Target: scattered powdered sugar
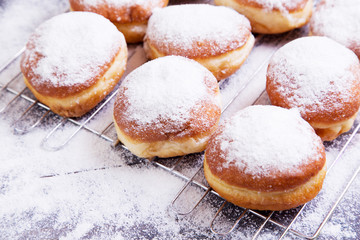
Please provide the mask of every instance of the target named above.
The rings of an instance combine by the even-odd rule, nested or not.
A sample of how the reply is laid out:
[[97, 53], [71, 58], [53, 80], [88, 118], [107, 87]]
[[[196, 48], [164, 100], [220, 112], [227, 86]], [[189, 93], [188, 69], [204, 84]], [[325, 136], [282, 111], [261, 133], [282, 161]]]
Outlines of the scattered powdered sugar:
[[[360, 140], [359, 136], [355, 136], [355, 138], [338, 161], [334, 163], [334, 167], [328, 170], [323, 186], [322, 190], [315, 199], [308, 203], [305, 209], [293, 225], [293, 229], [308, 235], [312, 235], [320, 225], [331, 208], [334, 204], [355, 171], [360, 165], [359, 157], [360, 151]], [[359, 232], [350, 229], [359, 229], [360, 225], [360, 208], [354, 206], [354, 199], [358, 199], [360, 196], [359, 187], [360, 179], [358, 174], [358, 177], [350, 188], [331, 218], [331, 219], [325, 226], [322, 232], [324, 236], [328, 235], [335, 239], [359, 239]], [[342, 141], [344, 143], [345, 138], [333, 141], [332, 146], [327, 146], [327, 158], [328, 168], [330, 168], [339, 152], [336, 146]], [[352, 223], [349, 225], [344, 225], [344, 222]]]
[[296, 172], [299, 165], [306, 164], [309, 157], [317, 155], [318, 147], [315, 143], [317, 138], [310, 125], [301, 118], [297, 110], [289, 110], [273, 106], [264, 106], [259, 105], [246, 108], [240, 111], [224, 124], [224, 129], [218, 137], [218, 141], [221, 141], [221, 149], [224, 154], [228, 164], [234, 164], [247, 173], [256, 176], [268, 176], [274, 168], [281, 172]]
[[41, 57], [33, 71], [36, 76], [32, 83], [36, 86], [38, 84], [50, 83], [58, 87], [85, 83], [101, 72], [104, 65], [110, 62], [120, 49], [123, 36], [110, 21], [97, 14], [85, 12], [71, 12], [59, 15], [45, 22], [36, 29], [30, 40], [34, 45], [34, 48], [28, 46], [25, 52], [25, 59], [29, 59], [28, 64], [32, 64], [33, 59], [40, 55]]
[[[158, 236], [163, 236], [169, 231], [178, 232], [179, 225], [167, 215], [167, 208], [177, 190], [181, 187], [182, 183], [179, 179], [172, 177], [166, 172], [159, 169], [149, 168], [144, 165], [140, 167], [134, 167], [126, 166], [123, 162], [124, 156], [116, 156], [108, 143], [100, 140], [96, 145], [91, 145], [91, 149], [96, 149], [101, 151], [97, 158], [104, 160], [108, 158], [117, 159], [118, 167], [99, 171], [92, 171], [49, 178], [39, 178], [33, 171], [40, 167], [44, 168], [40, 164], [61, 166], [61, 159], [82, 160], [73, 158], [74, 151], [64, 151], [53, 155], [50, 159], [48, 154], [39, 154], [43, 151], [37, 147], [31, 152], [36, 156], [39, 163], [27, 161], [26, 152], [21, 151], [27, 146], [15, 141], [15, 145], [9, 148], [20, 152], [7, 161], [1, 157], [1, 161], [5, 169], [1, 171], [2, 180], [1, 189], [1, 204], [10, 206], [1, 210], [0, 230], [1, 238], [12, 239], [24, 237], [31, 239], [78, 239], [82, 237], [89, 238], [99, 235], [105, 238], [118, 232], [125, 238], [129, 239], [132, 234], [140, 236], [147, 228], [146, 224], [151, 225], [151, 229], [159, 232]], [[79, 137], [83, 140], [91, 138], [97, 142], [93, 135]], [[84, 144], [74, 142], [72, 146], [83, 148]], [[142, 230], [139, 226], [145, 225]], [[7, 175], [12, 179], [6, 179]], [[110, 224], [111, 228], [107, 229]]]
[[242, 46], [248, 38], [244, 38], [244, 29], [250, 29], [250, 23], [244, 16], [231, 9], [226, 7], [201, 4], [187, 4], [183, 5], [170, 6], [162, 9], [156, 9], [149, 20], [147, 32], [147, 38], [151, 41], [155, 41], [157, 45], [164, 46], [166, 52], [169, 52], [170, 47], [174, 51], [178, 50], [180, 55], [187, 53], [183, 51], [191, 50], [195, 46], [199, 49], [205, 48], [207, 43], [212, 45], [208, 51], [212, 54], [224, 53], [227, 48], [235, 49]]
[[0, 1], [0, 44], [1, 48], [0, 61], [0, 66], [14, 55], [25, 45], [27, 40], [33, 29], [43, 21], [48, 18], [60, 13], [63, 13], [68, 7], [68, 0], [50, 0], [39, 2], [39, 0], [7, 0], [3, 1]]
[[329, 0], [323, 1], [319, 5], [314, 12], [310, 22], [312, 34], [317, 35], [327, 36], [357, 52], [357, 55], [360, 56], [360, 1], [356, 0]]
[[[288, 99], [290, 107], [295, 107], [299, 109], [302, 114], [308, 111], [328, 111], [329, 103], [332, 103], [334, 111], [344, 108], [342, 103], [351, 101], [352, 97], [351, 90], [357, 79], [350, 70], [351, 67], [359, 65], [359, 60], [353, 52], [334, 41], [325, 37], [304, 37], [295, 40], [287, 44], [278, 50], [271, 59], [269, 64], [268, 75], [275, 83], [275, 91]], [[336, 95], [339, 101], [333, 101]]]
[[210, 96], [208, 88], [204, 80], [204, 78], [216, 81], [209, 71], [193, 60], [178, 56], [167, 56], [169, 57], [158, 58], [143, 65], [132, 72], [125, 78], [120, 89], [121, 93], [124, 88], [124, 96], [120, 95], [118, 96], [127, 98], [128, 106], [126, 114], [130, 121], [134, 120], [140, 124], [157, 123], [161, 119], [178, 124], [182, 124], [190, 120], [190, 111], [203, 100], [212, 102], [216, 104], [215, 99]]
[[[0, 115], [0, 163], [0, 203], [2, 207], [0, 211], [0, 239], [250, 239], [263, 221], [257, 217], [258, 222], [245, 218], [231, 234], [224, 236], [212, 234], [208, 227], [221, 202], [213, 193], [208, 195], [192, 214], [181, 216], [174, 214], [168, 207], [184, 182], [175, 176], [150, 164], [126, 165], [127, 158], [132, 158], [131, 154], [122, 152], [97, 136], [83, 130], [63, 149], [58, 152], [47, 152], [39, 147], [40, 141], [48, 132], [51, 126], [44, 125], [25, 135], [17, 135], [12, 132], [12, 121], [17, 118], [7, 113]], [[0, 18], [1, 51], [0, 60], [4, 62], [23, 46], [30, 31], [42, 20], [61, 11], [66, 4], [64, 0], [7, 0], [0, 3]], [[360, 195], [359, 191], [360, 183], [359, 176], [317, 239], [360, 239]], [[356, 137], [350, 151], [339, 161], [344, 163], [331, 171], [349, 175], [359, 163], [360, 149], [360, 138]], [[303, 232], [305, 226], [312, 225], [324, 210], [321, 203], [314, 209], [310, 204], [311, 216], [301, 221], [299, 231]], [[284, 229], [274, 227], [274, 224], [268, 223], [258, 239], [277, 239]], [[337, 195], [332, 186], [340, 179], [336, 176], [329, 179], [324, 203], [329, 196]], [[19, 99], [11, 107], [20, 114], [23, 110], [17, 102], [25, 100]], [[61, 174], [56, 177], [38, 179], [41, 175]], [[229, 222], [225, 219], [220, 222], [216, 221], [216, 226], [222, 226]], [[288, 234], [284, 239], [299, 239], [292, 235]], [[292, 218], [282, 211], [281, 216], [287, 219]], [[333, 151], [336, 156], [340, 142]], [[79, 170], [84, 172], [64, 174], [69, 171], [74, 172]], [[186, 201], [184, 209], [188, 209], [190, 205]], [[64, 134], [71, 133], [67, 126]], [[194, 196], [195, 192], [190, 192], [190, 197]], [[352, 160], [351, 166], [347, 160]]]
[[[0, 118], [0, 143], [2, 147], [0, 177], [0, 204], [5, 207], [0, 209], [0, 239], [16, 239], [20, 238], [33, 239], [107, 239], [111, 238], [118, 239], [171, 239], [184, 238], [189, 239], [199, 236], [210, 239], [222, 239], [211, 233], [208, 229], [209, 223], [216, 211], [215, 207], [210, 206], [206, 203], [198, 207], [194, 215], [181, 217], [174, 214], [169, 207], [177, 192], [183, 186], [184, 181], [168, 172], [154, 166], [149, 162], [140, 161], [135, 165], [127, 165], [126, 160], [134, 158], [131, 154], [111, 147], [109, 143], [90, 133], [82, 131], [67, 147], [57, 152], [49, 152], [39, 147], [39, 143], [49, 129], [38, 129], [26, 135], [14, 135], [10, 130], [9, 123], [6, 119]], [[192, 198], [199, 199], [203, 193], [200, 189], [191, 192]], [[233, 234], [242, 240], [244, 235], [240, 230]], [[53, 177], [39, 178], [43, 175], [60, 174]], [[190, 203], [186, 200], [183, 207], [189, 207]], [[66, 134], [70, 129], [65, 129]]]

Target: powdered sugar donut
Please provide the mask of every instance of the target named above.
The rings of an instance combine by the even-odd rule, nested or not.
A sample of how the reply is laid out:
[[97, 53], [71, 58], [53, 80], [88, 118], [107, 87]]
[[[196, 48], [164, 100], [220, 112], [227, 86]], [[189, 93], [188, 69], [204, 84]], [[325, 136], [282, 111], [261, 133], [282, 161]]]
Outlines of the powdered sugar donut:
[[88, 11], [97, 13], [109, 19], [124, 35], [127, 42], [130, 43], [142, 42], [145, 34], [148, 20], [155, 8], [161, 8], [167, 6], [169, 0], [69, 0], [72, 11]]
[[326, 37], [305, 37], [293, 41], [287, 44], [277, 51], [271, 59], [268, 67], [267, 76], [266, 89], [272, 104], [287, 108], [298, 108], [303, 118], [313, 126], [317, 134], [324, 140], [332, 140], [342, 133], [347, 131], [351, 128], [360, 106], [360, 67], [359, 60], [353, 52], [336, 42]]
[[214, 0], [215, 4], [231, 7], [240, 13], [244, 15], [250, 20], [253, 32], [267, 34], [271, 34], [282, 33], [305, 25], [310, 19], [312, 12], [313, 4], [313, 0]]
[[323, 0], [318, 4], [310, 22], [311, 35], [325, 36], [330, 38], [344, 45], [353, 51], [360, 59], [360, 1], [356, 0], [349, 0], [345, 1], [341, 0]]
[[203, 151], [211, 134], [215, 131], [219, 121], [221, 112], [219, 87], [215, 78], [208, 70], [195, 61], [179, 56], [168, 56], [148, 62], [133, 71], [125, 78], [120, 87], [114, 106], [114, 120], [119, 140], [134, 154], [142, 158], [163, 157], [170, 157]]
[[226, 78], [236, 71], [242, 64], [249, 54], [254, 44], [254, 37], [252, 36], [249, 21], [243, 16], [231, 9], [204, 4], [189, 4], [172, 6], [155, 11], [149, 20], [148, 28], [146, 34], [144, 45], [145, 50], [149, 58], [153, 59], [164, 56], [171, 55], [177, 55], [187, 57], [196, 60], [213, 73], [215, 77], [219, 80]]
[[30, 37], [21, 60], [21, 69], [24, 76], [25, 83], [39, 101], [49, 106], [52, 111], [60, 115], [68, 117], [79, 117], [97, 105], [107, 94], [111, 92], [122, 76], [127, 62], [127, 46], [123, 36], [110, 21], [97, 14], [81, 12], [73, 12], [59, 15], [41, 24]]
[[205, 152], [204, 169], [205, 176], [210, 186], [225, 199], [241, 207], [263, 210], [283, 210], [292, 208], [308, 202], [316, 196], [320, 190], [326, 173], [326, 157], [324, 147], [321, 140], [307, 122], [303, 120], [297, 110], [290, 110], [274, 106], [258, 106], [249, 107], [241, 111], [220, 125], [210, 140]]

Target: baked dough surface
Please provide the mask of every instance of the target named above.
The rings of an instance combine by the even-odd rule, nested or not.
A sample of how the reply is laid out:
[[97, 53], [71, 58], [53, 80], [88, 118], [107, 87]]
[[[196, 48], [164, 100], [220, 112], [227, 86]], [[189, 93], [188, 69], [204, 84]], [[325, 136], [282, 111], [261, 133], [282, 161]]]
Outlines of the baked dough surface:
[[360, 106], [360, 65], [359, 60], [353, 52], [331, 39], [324, 37], [305, 37], [293, 41], [280, 48], [274, 55], [270, 61], [267, 72], [266, 90], [272, 104], [286, 108], [297, 108], [300, 112], [303, 118], [311, 124], [316, 130], [323, 140], [332, 140], [342, 133], [350, 129], [358, 111]]
[[245, 16], [250, 20], [253, 32], [265, 34], [276, 34], [286, 32], [293, 29], [301, 27], [308, 23], [312, 14], [313, 2], [312, 0], [297, 0], [293, 1], [287, 0], [283, 1], [263, 0], [262, 1], [256, 0], [214, 0], [215, 4], [229, 7], [234, 9]]
[[141, 66], [129, 74], [121, 84], [114, 106], [114, 120], [119, 139], [134, 154], [142, 158], [163, 157], [170, 157], [203, 151], [211, 135], [217, 127], [221, 112], [221, 104], [219, 88], [216, 78], [203, 66], [193, 60], [178, 56], [168, 56], [153, 60]]
[[69, 0], [70, 6], [71, 11], [84, 11], [93, 12], [101, 15], [110, 20], [124, 35], [127, 43], [135, 43], [142, 42], [145, 34], [148, 20], [153, 12], [157, 8], [162, 8], [167, 6], [169, 0], [120, 0], [122, 1], [114, 0]]
[[274, 106], [262, 106], [258, 105], [245, 108], [223, 122], [212, 136], [205, 151], [204, 170], [205, 176], [210, 186], [223, 197], [227, 200], [242, 207], [264, 210], [284, 210], [298, 206], [314, 198], [320, 190], [326, 173], [326, 156], [323, 144], [312, 128], [300, 115], [296, 109], [290, 110]]
[[149, 20], [148, 27], [144, 43], [144, 48], [149, 58], [153, 59], [164, 56], [172, 55], [176, 55], [194, 59], [210, 70], [218, 80], [224, 79], [240, 68], [252, 49], [254, 44], [254, 38], [251, 33], [250, 23], [245, 17], [233, 10], [228, 8], [202, 4], [189, 4], [172, 6], [155, 11]]
[[120, 79], [125, 69], [127, 61], [127, 46], [123, 36], [110, 21], [97, 14], [84, 12], [71, 12], [56, 16], [40, 25], [31, 36], [21, 60], [21, 69], [24, 76], [25, 83], [39, 101], [49, 106], [52, 111], [65, 117], [77, 117], [83, 115], [103, 99], [107, 94], [111, 92]]

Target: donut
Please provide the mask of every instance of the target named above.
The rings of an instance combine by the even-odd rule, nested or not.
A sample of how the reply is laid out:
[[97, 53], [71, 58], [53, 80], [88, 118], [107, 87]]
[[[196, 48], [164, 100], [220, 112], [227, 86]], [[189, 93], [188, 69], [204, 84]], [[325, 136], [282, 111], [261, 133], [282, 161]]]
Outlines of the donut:
[[345, 1], [337, 0], [328, 0], [326, 1], [322, 0], [317, 6], [311, 19], [310, 24], [310, 31], [312, 35], [321, 36], [325, 36], [330, 38], [342, 44], [352, 50], [360, 59], [360, 16], [359, 12], [360, 6], [360, 1], [356, 0], [349, 0]]
[[144, 48], [147, 54], [150, 59], [171, 55], [176, 55], [194, 59], [211, 71], [218, 80], [226, 78], [235, 72], [243, 63], [249, 54], [254, 44], [254, 39], [249, 22], [245, 17], [233, 10], [225, 7], [220, 7], [204, 4], [185, 4], [181, 5], [170, 6], [162, 9], [157, 9], [150, 18], [149, 21], [144, 43]]
[[218, 83], [214, 76], [205, 68], [196, 61], [179, 56], [168, 56], [150, 61], [136, 69], [125, 78], [120, 87], [114, 105], [114, 122], [119, 140], [136, 156], [144, 158], [160, 157], [164, 158], [178, 156], [196, 152], [200, 152], [204, 150], [210, 136], [216, 129], [220, 118], [221, 110], [221, 103]]
[[253, 32], [264, 34], [276, 34], [286, 32], [293, 29], [301, 27], [308, 23], [312, 14], [313, 2], [312, 0], [214, 0], [215, 5], [223, 5], [234, 9], [245, 16], [250, 20]]
[[123, 33], [125, 37], [127, 43], [135, 43], [142, 42], [146, 31], [147, 25], [148, 20], [155, 8], [162, 8], [168, 5], [168, 0], [69, 0], [70, 4], [70, 9], [73, 11], [84, 11], [93, 12], [101, 15], [107, 18], [117, 27], [119, 31]]
[[296, 108], [291, 110], [269, 105], [255, 105], [243, 109], [230, 118], [225, 120], [218, 128], [210, 139], [205, 151], [204, 166], [205, 177], [210, 186], [222, 197], [228, 201], [241, 207], [260, 210], [284, 210], [293, 208], [303, 204], [314, 198], [321, 189], [326, 173], [326, 158], [324, 146], [321, 140], [315, 133], [311, 126], [302, 118]]
[[267, 71], [266, 91], [272, 104], [286, 108], [297, 108], [305, 120], [309, 122], [319, 136], [325, 141], [329, 141], [334, 139], [342, 133], [350, 130], [359, 109], [360, 103], [360, 68], [359, 59], [352, 51], [338, 43], [326, 37], [317, 37], [306, 37], [297, 39], [287, 44], [278, 50], [270, 60]]
[[80, 117], [94, 107], [111, 92], [119, 81], [125, 69], [127, 61], [127, 46], [123, 36], [109, 20], [95, 13], [77, 12], [71, 12], [56, 16], [40, 25], [30, 37], [20, 63], [25, 83], [30, 90], [38, 100], [48, 106], [53, 112], [65, 117]]

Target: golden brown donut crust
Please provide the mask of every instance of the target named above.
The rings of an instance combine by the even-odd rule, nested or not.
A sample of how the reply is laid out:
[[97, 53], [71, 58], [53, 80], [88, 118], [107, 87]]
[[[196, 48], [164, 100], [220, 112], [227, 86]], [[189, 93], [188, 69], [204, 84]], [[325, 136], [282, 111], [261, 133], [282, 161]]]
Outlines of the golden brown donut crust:
[[205, 150], [208, 141], [211, 135], [216, 129], [218, 122], [214, 125], [205, 129], [197, 134], [193, 134], [190, 136], [187, 131], [181, 138], [178, 134], [178, 137], [173, 137], [170, 133], [167, 139], [155, 141], [142, 141], [138, 139], [133, 138], [129, 136], [120, 128], [115, 119], [114, 118], [114, 123], [118, 138], [131, 152], [139, 157], [146, 158], [151, 158], [155, 157], [166, 158], [185, 155], [196, 152], [201, 152]]
[[[300, 11], [304, 8], [308, 1], [309, 0], [304, 0], [300, 1], [297, 1], [296, 4], [290, 6], [284, 5], [283, 6], [289, 13], [294, 12]], [[265, 8], [263, 1], [246, 0], [233, 0], [240, 4], [257, 8], [261, 9]], [[279, 11], [279, 9], [277, 8], [272, 9], [275, 11]], [[290, 1], [292, 0], [288, 0]]]
[[166, 56], [146, 63], [126, 76], [119, 89], [115, 101], [113, 114], [115, 127], [119, 140], [135, 155], [143, 158], [162, 157], [173, 157], [196, 152], [200, 152], [204, 150], [211, 135], [217, 128], [221, 113], [221, 102], [219, 86], [214, 76], [204, 67], [195, 61], [179, 56]]
[[[156, 11], [149, 20], [147, 31], [144, 41], [144, 50], [149, 58], [153, 59], [165, 56], [174, 55], [186, 57], [195, 60], [210, 70], [219, 81], [229, 76], [239, 69], [250, 53], [253, 47], [255, 41], [251, 31], [251, 27], [249, 22], [245, 17], [233, 10], [225, 7], [214, 6], [203, 4], [184, 4], [186, 5], [172, 6]], [[193, 24], [186, 20], [196, 14]], [[224, 24], [229, 25], [224, 28]]]
[[[40, 94], [46, 96], [62, 98], [66, 97], [70, 95], [75, 95], [89, 88], [95, 84], [105, 73], [108, 70], [118, 54], [125, 51], [122, 49], [127, 48], [126, 43], [124, 42], [118, 52], [113, 56], [109, 62], [105, 62], [100, 68], [99, 74], [93, 76], [85, 82], [70, 85], [62, 86], [57, 86], [53, 85], [48, 82], [37, 82], [37, 86], [35, 90]], [[43, 59], [43, 55], [39, 52], [33, 51], [35, 47], [34, 42], [37, 36], [33, 36], [29, 41], [26, 46], [27, 49], [34, 52], [31, 57], [27, 57], [23, 54], [20, 65], [21, 70], [25, 78], [29, 85], [33, 85], [33, 82], [40, 78], [34, 72], [35, 66], [37, 66], [39, 61]], [[56, 73], [53, 73], [55, 78], [63, 78]], [[28, 66], [34, 66], [32, 67], [26, 67]]]
[[[204, 4], [186, 4], [184, 5], [172, 6], [159, 10], [149, 21], [149, 27], [146, 34], [145, 41], [154, 48], [161, 54], [166, 55], [174, 55], [181, 56], [193, 59], [198, 58], [205, 58], [213, 56], [217, 56], [242, 47], [250, 37], [251, 33], [251, 27], [248, 20], [243, 16], [230, 9]], [[163, 21], [172, 21], [169, 23], [180, 26], [184, 24], [175, 18], [171, 18], [173, 13], [177, 17], [187, 17], [198, 11], [200, 12], [195, 20], [201, 24], [206, 25], [203, 20], [202, 16], [210, 14], [214, 14], [213, 18], [217, 19], [222, 18], [221, 20], [234, 22], [231, 31], [229, 29], [221, 28], [213, 23], [218, 29], [212, 30], [227, 34], [227, 38], [220, 41], [219, 37], [215, 35], [212, 36], [209, 30], [213, 25], [207, 25], [207, 28], [203, 34], [207, 37], [201, 37], [197, 36], [198, 32], [193, 33], [189, 31], [199, 31], [203, 29], [191, 28], [191, 25], [187, 26], [186, 32], [182, 32]], [[228, 15], [228, 18], [224, 18]], [[157, 34], [161, 36], [160, 38]]]
[[308, 0], [298, 1], [290, 5], [283, 4], [280, 10], [278, 6], [275, 6], [271, 9], [267, 9], [265, 5], [256, 1], [242, 0], [214, 0], [215, 4], [229, 7], [234, 9], [240, 13], [244, 15], [250, 20], [253, 32], [264, 34], [277, 34], [289, 31], [293, 29], [301, 27], [308, 23], [311, 17], [313, 5], [313, 0]]
[[323, 141], [330, 141], [335, 139], [336, 138], [341, 134], [346, 132], [350, 130], [353, 125], [354, 122], [357, 115], [357, 113], [356, 112], [353, 116], [346, 120], [339, 122], [331, 124], [325, 124], [313, 122], [309, 122], [314, 129], [317, 135], [320, 136]]
[[205, 177], [211, 187], [228, 201], [242, 207], [264, 210], [283, 210], [298, 206], [314, 198], [320, 190], [326, 173], [326, 155], [323, 143], [308, 123], [304, 121], [296, 110], [289, 110], [273, 106], [257, 106], [247, 107], [229, 119], [224, 121], [210, 139], [205, 151], [204, 164], [204, 171]]
[[[214, 56], [208, 56], [206, 57], [202, 56], [194, 58], [193, 59], [201, 64], [209, 70], [216, 78], [219, 81], [226, 78], [230, 76], [238, 70], [245, 61], [249, 55], [255, 43], [254, 35], [250, 34], [245, 44], [237, 49], [231, 50], [222, 54]], [[155, 46], [151, 45], [149, 41], [144, 41], [144, 47], [148, 58], [153, 59], [166, 56], [166, 54], [158, 50]], [[187, 55], [187, 51], [183, 51], [183, 55]], [[186, 56], [190, 58], [192, 57]]]
[[360, 65], [357, 56], [351, 51], [342, 45], [331, 39], [326, 37], [321, 37], [313, 36], [297, 39], [285, 45], [276, 52], [270, 61], [267, 72], [266, 88], [271, 104], [285, 108], [297, 108], [304, 119], [309, 122], [323, 140], [326, 141], [332, 140], [342, 133], [350, 129], [358, 111], [360, 106]]
[[[219, 117], [221, 113], [221, 110], [218, 105], [203, 101], [197, 104], [190, 113], [191, 117], [187, 123], [182, 126], [176, 125], [167, 125], [167, 126], [171, 128], [171, 133], [164, 134], [160, 134], [163, 130], [161, 125], [155, 123], [144, 125], [140, 125], [135, 121], [128, 121], [125, 114], [126, 110], [128, 106], [126, 98], [120, 98], [120, 95], [124, 96], [124, 90], [120, 90], [117, 96], [114, 106], [114, 118], [115, 122], [122, 131], [124, 135], [136, 142], [153, 142], [169, 140], [170, 141], [181, 141], [181, 139], [191, 138], [212, 133], [216, 128], [219, 121]], [[211, 81], [205, 77], [204, 80], [209, 89], [209, 93], [214, 96], [214, 98], [218, 97], [220, 94], [218, 85]], [[161, 122], [166, 125], [168, 121], [164, 118]]]
[[[354, 75], [357, 81], [353, 81], [353, 85], [349, 86], [351, 94], [348, 101], [344, 101], [344, 100], [340, 93], [334, 94], [333, 92], [331, 98], [321, 102], [322, 106], [324, 106], [323, 110], [316, 109], [316, 111], [309, 108], [306, 112], [302, 113], [302, 117], [312, 125], [314, 124], [321, 125], [330, 125], [343, 122], [354, 116], [358, 112], [360, 105], [360, 69], [358, 65], [354, 66], [350, 66], [350, 70]], [[289, 95], [283, 95], [275, 90], [281, 88], [286, 88], [289, 86], [285, 86], [280, 83], [274, 78], [267, 73], [266, 90], [271, 102], [274, 105], [286, 108], [291, 108], [292, 103], [289, 99]], [[344, 106], [340, 109], [338, 108], [335, 112], [333, 105], [339, 102]], [[270, 63], [267, 71], [273, 67]], [[316, 105], [314, 102], [314, 108]]]
[[138, 43], [143, 41], [146, 31], [147, 25], [147, 21], [142, 22], [123, 23], [117, 23], [113, 22], [116, 27], [117, 27], [119, 31], [123, 33], [127, 43]]
[[291, 209], [310, 201], [320, 192], [326, 173], [326, 165], [324, 165], [322, 169], [307, 182], [292, 189], [289, 189], [285, 191], [267, 192], [256, 191], [230, 184], [213, 173], [210, 169], [205, 156], [204, 167], [204, 173], [207, 180], [213, 189], [228, 201], [236, 205], [246, 208], [261, 210], [268, 210], [277, 211]]
[[40, 25], [30, 37], [20, 63], [20, 67], [23, 74], [25, 83], [39, 101], [49, 106], [52, 111], [66, 117], [79, 117], [91, 109], [111, 92], [120, 79], [125, 69], [127, 61], [127, 46], [123, 36], [109, 20], [97, 14], [88, 12], [70, 12], [56, 16]]
[[[125, 70], [127, 59], [127, 48], [123, 47], [115, 57], [113, 61], [103, 74], [93, 81], [93, 83], [87, 87], [85, 87], [81, 90], [75, 87], [74, 91], [61, 91], [63, 95], [59, 96], [58, 94], [43, 94], [32, 86], [31, 82], [27, 78], [24, 74], [24, 81], [26, 85], [38, 100], [48, 106], [54, 113], [67, 117], [80, 117], [92, 109], [112, 91], [119, 81]], [[54, 85], [52, 89], [55, 91]]]
[[[326, 157], [324, 147], [319, 137], [314, 144], [317, 148], [317, 151], [321, 157], [319, 158], [313, 158], [309, 160], [313, 164], [300, 164], [296, 173], [282, 172], [274, 168], [269, 176], [259, 178], [245, 171], [247, 169], [240, 169], [232, 164], [229, 167], [223, 168], [227, 160], [225, 158], [226, 154], [221, 149], [220, 145], [215, 144], [215, 141], [210, 140], [222, 134], [222, 130], [223, 126], [220, 126], [216, 133], [211, 137], [205, 153], [205, 157], [208, 167], [212, 174], [226, 183], [237, 187], [244, 188], [254, 191], [266, 192], [274, 191], [272, 192], [283, 191], [297, 187], [305, 183], [317, 174], [324, 166], [326, 162]], [[271, 185], [271, 191], [269, 188]]]
[[122, 23], [126, 23], [139, 22], [139, 23], [147, 21], [151, 15], [154, 9], [158, 7], [161, 8], [167, 6], [169, 0], [160, 0], [158, 5], [153, 5], [150, 0], [148, 5], [143, 5], [135, 4], [129, 7], [125, 6], [119, 6], [114, 9], [114, 6], [104, 1], [96, 6], [90, 6], [83, 2], [87, 1], [73, 0], [69, 0], [70, 4], [72, 10], [77, 11], [89, 11], [94, 12], [103, 16], [113, 22]]
[[[241, 33], [238, 38], [230, 39], [232, 40], [226, 42], [226, 46], [218, 47], [215, 42], [209, 41], [199, 42], [195, 42], [190, 49], [185, 49], [180, 46], [170, 42], [166, 44], [162, 42], [155, 39], [151, 39], [145, 36], [145, 42], [159, 53], [159, 55], [165, 56], [170, 55], [174, 55], [181, 56], [193, 59], [203, 59], [211, 57], [215, 57], [243, 47], [247, 42], [247, 41], [252, 35], [250, 26], [243, 26], [239, 31]], [[149, 56], [151, 59], [154, 54], [149, 53]]]

